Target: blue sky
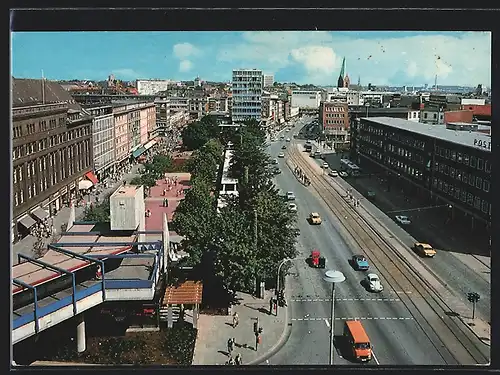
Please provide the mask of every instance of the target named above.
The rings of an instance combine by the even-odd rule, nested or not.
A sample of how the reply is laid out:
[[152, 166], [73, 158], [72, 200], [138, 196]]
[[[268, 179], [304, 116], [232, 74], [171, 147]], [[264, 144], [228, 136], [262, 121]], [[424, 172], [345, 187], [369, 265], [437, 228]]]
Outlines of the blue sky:
[[12, 73], [15, 78], [40, 78], [42, 69], [47, 79], [80, 79], [105, 80], [110, 73], [123, 80], [158, 78], [162, 79], [187, 80], [200, 76], [202, 80], [221, 81], [230, 81], [232, 68], [257, 68], [274, 75], [276, 81], [335, 85], [339, 74], [342, 58], [346, 57], [348, 73], [352, 83], [357, 83], [359, 77], [362, 84], [387, 85], [432, 85], [437, 73], [438, 84], [447, 85], [491, 86], [491, 34], [482, 32], [375, 32], [274, 31], [270, 32], [81, 32], [43, 33], [33, 32], [12, 34]]

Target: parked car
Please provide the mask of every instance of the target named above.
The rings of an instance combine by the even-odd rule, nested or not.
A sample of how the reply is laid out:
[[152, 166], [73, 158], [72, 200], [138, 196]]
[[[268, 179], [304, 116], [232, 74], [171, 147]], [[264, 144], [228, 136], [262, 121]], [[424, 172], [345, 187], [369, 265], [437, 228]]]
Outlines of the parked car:
[[340, 177], [348, 177], [348, 173], [344, 171], [340, 171], [339, 174]]
[[328, 176], [334, 177], [338, 177], [339, 175], [337, 171], [335, 170], [330, 171], [328, 174], [330, 175]]
[[289, 203], [288, 208], [291, 211], [297, 211], [297, 205], [294, 203]]
[[290, 138], [286, 138], [286, 142], [291, 142], [291, 139]]
[[281, 169], [278, 167], [276, 167], [273, 169], [273, 173], [276, 174], [281, 174]]
[[407, 216], [401, 215], [397, 215], [399, 216], [395, 216], [395, 220], [400, 224], [403, 225], [407, 225], [411, 224], [411, 222]]
[[322, 167], [326, 169], [330, 168], [329, 167], [328, 163], [324, 162], [323, 161]]
[[282, 152], [281, 151], [278, 155], [278, 158], [284, 158], [285, 156], [286, 155]]
[[284, 145], [280, 148], [283, 150], [285, 150], [287, 148], [286, 145]]
[[414, 244], [414, 249], [420, 256], [427, 257], [434, 257], [437, 253], [435, 249], [430, 245], [426, 243], [420, 243], [418, 242]]
[[287, 191], [287, 200], [295, 200], [296, 197], [295, 196], [293, 192], [289, 191], [288, 193]]
[[358, 255], [353, 255], [352, 258], [352, 263], [356, 270], [365, 271], [369, 269], [369, 265], [367, 260], [365, 256], [363, 255]]
[[367, 289], [368, 290], [372, 292], [381, 292], [383, 289], [380, 279], [378, 275], [373, 273], [371, 273], [365, 276], [365, 285]]
[[311, 214], [310, 212], [309, 218], [310, 224], [316, 225], [320, 225], [322, 222], [322, 220], [320, 214], [316, 212], [312, 212]]
[[278, 160], [277, 159], [273, 159], [272, 163], [274, 164], [278, 164]]

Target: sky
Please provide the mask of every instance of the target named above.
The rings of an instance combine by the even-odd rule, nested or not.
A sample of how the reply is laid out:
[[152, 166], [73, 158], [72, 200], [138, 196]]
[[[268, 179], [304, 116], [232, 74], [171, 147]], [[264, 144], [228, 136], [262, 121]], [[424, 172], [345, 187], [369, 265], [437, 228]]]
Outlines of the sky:
[[380, 85], [433, 85], [437, 73], [437, 85], [491, 86], [491, 32], [395, 32], [257, 31], [247, 32], [32, 32], [12, 33], [12, 54], [11, 65], [12, 75], [17, 78], [39, 78], [43, 74], [48, 79], [56, 80], [71, 79], [104, 80], [111, 74], [121, 80], [153, 79], [191, 80], [198, 76], [204, 81], [230, 81], [233, 68], [262, 69], [265, 74], [273, 74], [277, 82], [295, 82], [299, 84], [336, 85], [343, 59], [346, 58], [346, 71], [352, 83]]

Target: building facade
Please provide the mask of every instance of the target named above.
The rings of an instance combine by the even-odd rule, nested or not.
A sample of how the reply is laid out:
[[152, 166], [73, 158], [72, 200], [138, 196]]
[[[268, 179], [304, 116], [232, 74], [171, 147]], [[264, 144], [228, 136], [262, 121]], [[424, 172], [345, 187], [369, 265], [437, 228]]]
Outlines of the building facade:
[[80, 182], [87, 176], [94, 179], [92, 172], [93, 157], [92, 134], [92, 117], [81, 108], [61, 86], [54, 82], [30, 79], [18, 79], [12, 78], [12, 137], [13, 183], [12, 189], [13, 203], [12, 242], [27, 235], [36, 222], [47, 218], [78, 195]]
[[274, 75], [269, 75], [265, 74], [264, 76], [263, 74], [263, 87], [269, 87], [273, 86], [274, 82]]
[[320, 107], [320, 117], [319, 115], [321, 130], [325, 136], [326, 142], [330, 143], [335, 147], [343, 146], [349, 143], [349, 119], [348, 104], [345, 102], [321, 102]]
[[491, 150], [491, 138], [484, 134], [451, 130], [444, 127], [430, 127], [404, 120], [384, 117], [377, 118], [362, 118], [356, 126], [354, 145], [352, 157], [361, 168], [376, 169], [386, 172], [388, 179], [388, 185], [401, 184], [405, 186], [405, 194], [423, 196], [429, 199], [429, 203], [437, 207], [449, 205], [449, 220], [464, 220], [476, 234], [488, 233], [491, 225], [491, 207], [492, 203], [491, 184], [492, 157]]
[[262, 85], [263, 79], [261, 70], [253, 69], [241, 69], [239, 70], [233, 70], [232, 77], [232, 109], [231, 107], [232, 120], [234, 123], [243, 122], [249, 119], [253, 119], [259, 122], [261, 121], [262, 111]]
[[113, 112], [115, 128], [115, 161], [117, 165], [117, 169], [120, 170], [124, 167], [130, 155], [130, 138], [128, 130], [128, 120], [127, 113], [125, 105], [121, 105], [113, 108]]
[[136, 80], [136, 87], [139, 95], [154, 95], [159, 92], [166, 91], [168, 90], [168, 86], [174, 84], [168, 80]]
[[318, 109], [320, 105], [321, 99], [321, 91], [304, 91], [296, 90], [292, 91], [291, 100], [291, 107], [297, 107], [300, 109]]
[[158, 134], [163, 135], [169, 130], [169, 126], [168, 126], [170, 114], [170, 99], [166, 98], [156, 98], [154, 103], [156, 107], [156, 125]]
[[92, 132], [93, 142], [93, 160], [95, 173], [99, 180], [103, 180], [115, 171], [115, 163], [116, 159], [115, 150], [115, 127], [112, 106], [104, 106], [100, 107], [89, 108], [85, 109], [93, 116]]

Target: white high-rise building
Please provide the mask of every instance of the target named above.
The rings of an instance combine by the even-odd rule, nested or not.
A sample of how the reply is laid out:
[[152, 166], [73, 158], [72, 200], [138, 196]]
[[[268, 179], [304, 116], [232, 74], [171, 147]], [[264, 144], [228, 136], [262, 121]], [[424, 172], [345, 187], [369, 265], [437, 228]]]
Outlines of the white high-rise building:
[[255, 119], [260, 123], [261, 119], [262, 103], [263, 75], [261, 70], [253, 69], [239, 69], [233, 70], [232, 85], [232, 123], [242, 122], [248, 119]]
[[173, 85], [171, 80], [158, 80], [152, 79], [150, 80], [146, 79], [143, 80], [136, 80], [136, 87], [139, 95], [154, 95], [159, 92], [168, 90], [169, 85]]
[[274, 82], [274, 76], [272, 75], [263, 75], [263, 87], [269, 87], [273, 86]]

